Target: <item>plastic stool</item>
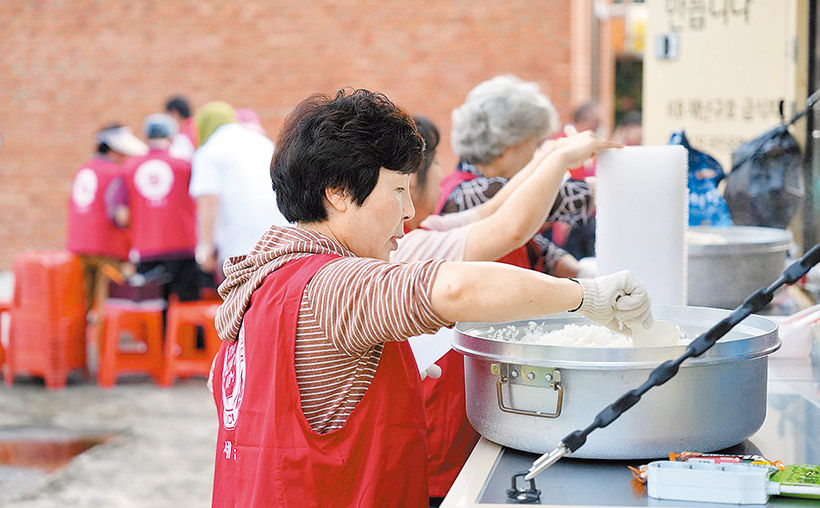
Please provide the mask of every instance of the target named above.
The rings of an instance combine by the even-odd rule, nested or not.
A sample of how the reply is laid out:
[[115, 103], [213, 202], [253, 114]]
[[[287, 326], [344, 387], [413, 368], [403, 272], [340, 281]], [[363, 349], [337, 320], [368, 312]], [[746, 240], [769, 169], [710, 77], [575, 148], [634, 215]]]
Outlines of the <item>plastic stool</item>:
[[69, 372], [80, 368], [87, 375], [85, 338], [86, 332], [86, 312], [81, 263], [75, 255], [64, 251], [19, 252], [14, 258], [14, 287], [11, 305], [11, 324], [8, 344], [5, 350], [4, 372], [6, 385], [12, 386], [16, 374], [21, 373], [43, 377], [46, 387], [50, 389], [65, 388]]
[[3, 320], [2, 318], [4, 314], [8, 314], [10, 317], [11, 303], [12, 302], [0, 301], [0, 364], [1, 366], [5, 358], [5, 352], [2, 341], [3, 324]]
[[[221, 303], [209, 301], [181, 302], [170, 300], [167, 316], [167, 326], [165, 348], [165, 363], [160, 383], [164, 386], [172, 386], [176, 377], [196, 375], [209, 376], [211, 363], [222, 345], [214, 324], [215, 314]], [[204, 331], [205, 345], [204, 349], [197, 349], [196, 344], [196, 327], [201, 327]]]
[[[162, 325], [162, 308], [146, 308], [122, 307], [106, 303], [101, 324], [100, 335], [102, 341], [98, 377], [99, 387], [109, 388], [114, 385], [119, 374], [125, 372], [147, 372], [159, 383], [163, 368]], [[133, 338], [135, 347], [130, 350], [122, 350], [120, 343], [120, 337], [123, 332], [129, 332]]]

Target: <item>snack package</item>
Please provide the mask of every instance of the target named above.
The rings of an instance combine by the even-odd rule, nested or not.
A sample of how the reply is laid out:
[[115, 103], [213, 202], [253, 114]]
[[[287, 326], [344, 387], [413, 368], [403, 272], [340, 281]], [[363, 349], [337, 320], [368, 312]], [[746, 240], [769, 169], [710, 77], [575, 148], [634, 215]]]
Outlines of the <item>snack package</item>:
[[[772, 462], [759, 455], [727, 455], [684, 452], [680, 454], [670, 454], [670, 461], [657, 461], [637, 467], [629, 467], [637, 481], [634, 485], [645, 485], [650, 497], [661, 499], [714, 502], [738, 504], [764, 504], [770, 495], [812, 499], [820, 499], [820, 465], [797, 464], [785, 466], [779, 461]], [[681, 462], [687, 462], [693, 464], [687, 467]], [[677, 462], [679, 467], [672, 467]]]
[[[669, 452], [669, 460], [675, 462], [693, 462], [719, 464], [746, 464], [772, 467], [779, 471], [786, 469], [780, 460], [771, 461], [760, 455], [732, 455], [708, 453], [692, 452], [685, 451], [680, 453]], [[634, 478], [642, 483], [646, 483], [647, 477], [647, 465], [643, 465], [636, 467], [628, 466], [632, 473]]]
[[759, 455], [726, 455], [709, 453], [691, 452], [684, 451], [679, 454], [670, 452], [669, 457], [669, 461], [686, 462], [695, 462], [720, 464], [722, 463], [741, 464], [745, 463], [757, 465], [765, 465], [774, 467], [780, 470], [786, 469], [780, 460], [771, 461]]

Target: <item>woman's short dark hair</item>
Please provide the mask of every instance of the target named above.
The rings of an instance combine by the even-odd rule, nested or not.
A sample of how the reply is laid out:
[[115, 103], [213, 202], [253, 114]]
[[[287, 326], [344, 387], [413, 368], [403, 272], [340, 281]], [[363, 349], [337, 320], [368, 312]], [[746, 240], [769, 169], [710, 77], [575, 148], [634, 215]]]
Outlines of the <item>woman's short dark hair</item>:
[[416, 176], [419, 189], [425, 189], [429, 169], [435, 159], [436, 149], [440, 141], [440, 134], [437, 128], [433, 122], [424, 116], [417, 115], [413, 116], [418, 131], [425, 143], [424, 155], [423, 162]]
[[291, 222], [318, 222], [328, 219], [324, 198], [326, 188], [340, 188], [348, 191], [356, 205], [362, 205], [377, 183], [381, 167], [407, 175], [416, 172], [423, 161], [424, 142], [407, 112], [393, 103], [383, 94], [362, 89], [354, 90], [342, 89], [333, 97], [326, 94], [314, 94], [303, 101], [288, 115], [277, 141], [270, 172], [280, 211]]
[[186, 119], [191, 116], [191, 109], [188, 100], [184, 96], [178, 95], [170, 98], [166, 103], [166, 112], [170, 113], [177, 112], [182, 118]]

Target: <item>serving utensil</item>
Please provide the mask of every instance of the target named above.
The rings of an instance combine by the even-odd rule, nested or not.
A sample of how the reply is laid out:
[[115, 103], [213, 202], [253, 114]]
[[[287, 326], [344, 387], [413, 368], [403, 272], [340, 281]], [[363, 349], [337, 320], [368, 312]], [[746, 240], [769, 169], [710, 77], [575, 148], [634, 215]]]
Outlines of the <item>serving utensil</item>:
[[645, 328], [639, 325], [632, 329], [632, 339], [634, 347], [655, 347], [674, 346], [679, 345], [680, 334], [677, 326], [668, 321], [656, 320], [651, 328]]

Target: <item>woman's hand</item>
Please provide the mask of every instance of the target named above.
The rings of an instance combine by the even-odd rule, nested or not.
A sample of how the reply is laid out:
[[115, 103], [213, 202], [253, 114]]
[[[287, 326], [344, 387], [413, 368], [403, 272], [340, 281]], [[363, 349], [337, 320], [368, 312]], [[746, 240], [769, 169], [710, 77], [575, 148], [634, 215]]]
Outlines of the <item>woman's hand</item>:
[[651, 301], [644, 286], [639, 282], [631, 272], [625, 270], [614, 274], [591, 279], [576, 279], [583, 289], [583, 301], [577, 311], [591, 320], [603, 325], [617, 332], [630, 334], [629, 328], [638, 324], [650, 329], [655, 321], [651, 311]]
[[580, 166], [588, 159], [595, 156], [600, 151], [605, 149], [620, 148], [624, 148], [623, 144], [600, 138], [591, 131], [584, 131], [584, 132], [563, 138], [560, 147], [556, 148], [555, 153], [560, 155], [567, 168], [572, 168]]

